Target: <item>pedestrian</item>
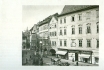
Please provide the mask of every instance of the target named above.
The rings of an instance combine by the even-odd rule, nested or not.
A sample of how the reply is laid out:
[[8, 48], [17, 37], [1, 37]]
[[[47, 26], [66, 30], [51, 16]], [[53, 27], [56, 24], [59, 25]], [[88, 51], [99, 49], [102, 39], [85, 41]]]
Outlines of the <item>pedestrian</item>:
[[78, 66], [78, 61], [76, 61], [76, 66]]
[[74, 62], [74, 58], [73, 57], [72, 62]]
[[43, 63], [43, 58], [40, 58], [39, 65], [41, 65], [42, 67]]

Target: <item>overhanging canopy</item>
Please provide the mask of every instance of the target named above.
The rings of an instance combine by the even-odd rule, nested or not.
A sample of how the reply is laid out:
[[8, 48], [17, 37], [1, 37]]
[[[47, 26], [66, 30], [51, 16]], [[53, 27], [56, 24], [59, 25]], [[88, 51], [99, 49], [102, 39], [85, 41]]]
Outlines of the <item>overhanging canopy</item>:
[[56, 54], [65, 55], [67, 52], [68, 51], [57, 51]]

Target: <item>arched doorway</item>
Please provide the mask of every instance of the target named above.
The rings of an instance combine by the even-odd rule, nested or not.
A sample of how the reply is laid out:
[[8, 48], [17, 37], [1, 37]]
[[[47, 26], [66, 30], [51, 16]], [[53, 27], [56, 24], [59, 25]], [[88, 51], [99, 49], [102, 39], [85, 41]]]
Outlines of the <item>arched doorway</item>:
[[55, 56], [56, 52], [54, 49], [50, 49], [50, 53], [53, 55], [51, 56]]

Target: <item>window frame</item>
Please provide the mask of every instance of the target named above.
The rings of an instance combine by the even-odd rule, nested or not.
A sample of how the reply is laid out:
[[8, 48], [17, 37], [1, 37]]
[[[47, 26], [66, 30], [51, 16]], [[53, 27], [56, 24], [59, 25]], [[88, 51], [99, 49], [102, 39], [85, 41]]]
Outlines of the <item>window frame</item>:
[[60, 40], [60, 46], [62, 46], [62, 40]]
[[62, 19], [60, 19], [60, 24], [62, 24]]
[[82, 14], [78, 14], [78, 20], [81, 21], [82, 21]]
[[87, 34], [90, 34], [91, 32], [91, 26], [89, 25], [87, 25]]
[[79, 34], [82, 34], [82, 26], [79, 26]]
[[71, 21], [74, 22], [75, 20], [75, 15], [71, 16]]
[[[71, 39], [71, 47], [76, 47], [76, 41], [75, 43], [76, 39]], [[73, 46], [74, 43], [75, 46]]]
[[66, 16], [64, 19], [64, 23], [66, 23]]
[[64, 35], [66, 35], [66, 28], [64, 28]]
[[62, 35], [62, 29], [60, 29], [60, 35]]
[[83, 43], [82, 40], [84, 39], [80, 39], [78, 40], [79, 42], [79, 47], [82, 47]]
[[64, 46], [67, 46], [67, 40], [65, 38], [64, 42]]
[[91, 39], [87, 39], [87, 47], [90, 48], [91, 48]]
[[[72, 27], [72, 35], [76, 34], [75, 33], [75, 27]], [[74, 30], [73, 31], [73, 29], [74, 29]]]

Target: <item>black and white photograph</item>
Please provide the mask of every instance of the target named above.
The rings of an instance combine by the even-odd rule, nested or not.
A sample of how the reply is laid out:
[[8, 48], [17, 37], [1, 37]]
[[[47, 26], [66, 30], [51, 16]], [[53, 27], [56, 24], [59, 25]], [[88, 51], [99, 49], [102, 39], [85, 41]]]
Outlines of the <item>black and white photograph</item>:
[[99, 25], [99, 5], [22, 5], [22, 32], [21, 30], [22, 36], [22, 48], [21, 46], [22, 50], [22, 59], [21, 57], [22, 62], [22, 66], [99, 66]]

